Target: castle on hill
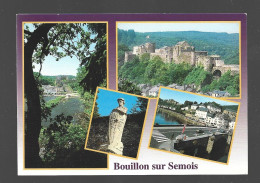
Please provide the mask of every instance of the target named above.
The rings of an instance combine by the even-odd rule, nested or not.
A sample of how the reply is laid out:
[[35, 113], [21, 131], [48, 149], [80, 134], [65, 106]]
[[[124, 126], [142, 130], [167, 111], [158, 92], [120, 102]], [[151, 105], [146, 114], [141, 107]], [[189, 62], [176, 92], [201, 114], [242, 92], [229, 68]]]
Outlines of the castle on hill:
[[140, 56], [145, 53], [146, 53], [150, 54], [150, 58], [152, 58], [156, 56], [160, 57], [164, 63], [171, 63], [173, 62], [177, 64], [182, 63], [188, 63], [193, 66], [203, 66], [205, 70], [213, 73], [213, 75], [220, 76], [226, 72], [231, 70], [231, 74], [235, 74], [239, 73], [239, 65], [226, 65], [219, 55], [208, 55], [208, 51], [195, 51], [195, 47], [191, 46], [185, 41], [181, 41], [176, 44], [177, 45], [171, 46], [165, 46], [161, 48], [157, 49], [155, 49], [155, 43], [151, 43], [149, 42], [142, 45], [136, 46], [133, 47], [133, 51], [131, 51], [125, 52], [125, 58], [124, 62], [127, 62], [131, 60], [136, 56]]

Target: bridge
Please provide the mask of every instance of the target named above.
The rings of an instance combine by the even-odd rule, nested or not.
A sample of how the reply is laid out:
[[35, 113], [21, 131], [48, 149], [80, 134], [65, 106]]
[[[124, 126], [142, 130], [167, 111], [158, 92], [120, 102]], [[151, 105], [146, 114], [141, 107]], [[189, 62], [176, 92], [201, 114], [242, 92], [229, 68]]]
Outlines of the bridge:
[[212, 157], [212, 159], [218, 159], [222, 157], [226, 154], [226, 151], [230, 145], [232, 137], [232, 132], [227, 130], [209, 127], [191, 126], [186, 127], [183, 134], [183, 125], [162, 126], [163, 125], [159, 127], [154, 127], [152, 134], [150, 146], [152, 148], [159, 149], [171, 152], [179, 153], [184, 154], [205, 158]]
[[226, 73], [226, 72], [230, 71], [232, 75], [237, 74], [239, 74], [239, 65], [224, 65], [222, 66], [215, 66], [213, 67], [211, 73], [212, 71], [213, 76], [217, 76], [219, 77]]

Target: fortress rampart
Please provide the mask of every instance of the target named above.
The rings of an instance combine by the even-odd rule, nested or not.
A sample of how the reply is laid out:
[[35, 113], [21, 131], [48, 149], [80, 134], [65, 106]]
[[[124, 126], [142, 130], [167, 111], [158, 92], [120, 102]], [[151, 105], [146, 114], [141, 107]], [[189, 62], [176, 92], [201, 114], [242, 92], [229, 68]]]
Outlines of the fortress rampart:
[[158, 56], [162, 59], [163, 62], [167, 63], [171, 63], [173, 62], [177, 64], [184, 63], [188, 63], [193, 66], [203, 66], [205, 70], [213, 73], [213, 75], [216, 74], [217, 76], [221, 76], [221, 75], [230, 70], [232, 74], [240, 73], [239, 72], [239, 65], [225, 65], [224, 62], [219, 55], [208, 55], [208, 51], [195, 51], [194, 47], [189, 45], [186, 41], [180, 41], [182, 42], [178, 42], [176, 45], [169, 47], [171, 46], [165, 46], [161, 48], [157, 49], [155, 49], [155, 43], [149, 43], [149, 42], [139, 46], [134, 46], [132, 51], [125, 52], [125, 62], [127, 62], [131, 60], [136, 56], [140, 56], [145, 53], [149, 53], [151, 58]]

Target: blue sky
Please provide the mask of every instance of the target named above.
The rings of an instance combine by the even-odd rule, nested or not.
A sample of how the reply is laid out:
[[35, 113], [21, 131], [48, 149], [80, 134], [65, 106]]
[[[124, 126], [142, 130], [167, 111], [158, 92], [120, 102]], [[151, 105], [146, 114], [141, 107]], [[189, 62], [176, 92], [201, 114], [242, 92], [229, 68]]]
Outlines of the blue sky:
[[[75, 57], [69, 58], [71, 57], [65, 57], [61, 59], [58, 61], [52, 56], [47, 56], [44, 61], [42, 65], [41, 75], [53, 75], [51, 76], [57, 75], [72, 75], [76, 76], [77, 72], [77, 68], [79, 67], [80, 63], [80, 61]], [[25, 26], [28, 26], [30, 31], [33, 31], [34, 29], [34, 28], [33, 24], [29, 23], [26, 23]], [[40, 65], [38, 64], [34, 64], [34, 68], [35, 67], [33, 70], [34, 72], [38, 72], [40, 68]], [[90, 47], [90, 51], [93, 51], [95, 46], [95, 44], [91, 44]], [[93, 35], [91, 38], [92, 38], [95, 36]], [[86, 30], [87, 32], [87, 28], [85, 28]]]
[[98, 97], [96, 101], [98, 105], [99, 109], [99, 112], [101, 116], [108, 116], [114, 108], [118, 107], [118, 104], [117, 99], [120, 98], [124, 98], [125, 102], [125, 107], [128, 108], [127, 114], [131, 114], [131, 109], [136, 105], [138, 98], [138, 97], [131, 95], [129, 95], [112, 91], [101, 89], [100, 88], [97, 97], [98, 95]]
[[118, 28], [125, 30], [133, 29], [136, 32], [154, 32], [173, 31], [191, 31], [212, 32], [218, 32], [235, 33], [239, 33], [239, 23], [192, 23], [188, 22], [190, 23], [118, 23]]
[[211, 102], [215, 102], [221, 105], [238, 105], [237, 103], [229, 102], [222, 100], [215, 99], [207, 97], [204, 97], [199, 95], [191, 94], [184, 92], [177, 91], [163, 88], [161, 88], [160, 96], [158, 96], [162, 99], [172, 99], [182, 104], [187, 100], [190, 101], [195, 102], [195, 101], [199, 103]]

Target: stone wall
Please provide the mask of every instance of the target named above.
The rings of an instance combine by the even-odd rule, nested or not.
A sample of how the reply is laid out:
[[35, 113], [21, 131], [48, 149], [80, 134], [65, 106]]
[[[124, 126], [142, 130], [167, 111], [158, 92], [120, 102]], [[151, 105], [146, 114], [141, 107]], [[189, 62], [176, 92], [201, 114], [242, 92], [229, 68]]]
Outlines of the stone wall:
[[126, 62], [134, 58], [134, 56], [139, 56], [145, 53], [149, 53], [151, 58], [158, 56], [162, 59], [162, 61], [166, 63], [170, 63], [175, 62], [173, 63], [179, 64], [184, 62], [189, 64], [193, 66], [203, 66], [206, 71], [214, 73], [215, 70], [218, 70], [223, 74], [229, 70], [230, 70], [232, 74], [240, 73], [239, 72], [239, 65], [226, 65], [219, 55], [208, 55], [208, 51], [195, 51], [194, 47], [189, 45], [186, 41], [181, 41], [183, 42], [179, 42], [174, 46], [168, 47], [170, 46], [165, 46], [159, 49], [155, 49], [155, 43], [146, 43], [142, 45], [133, 47], [133, 52], [125, 52], [125, 62]]
[[136, 55], [132, 53], [134, 52], [129, 51], [130, 52], [125, 52], [125, 57], [124, 62], [128, 62], [128, 61], [133, 59]]

